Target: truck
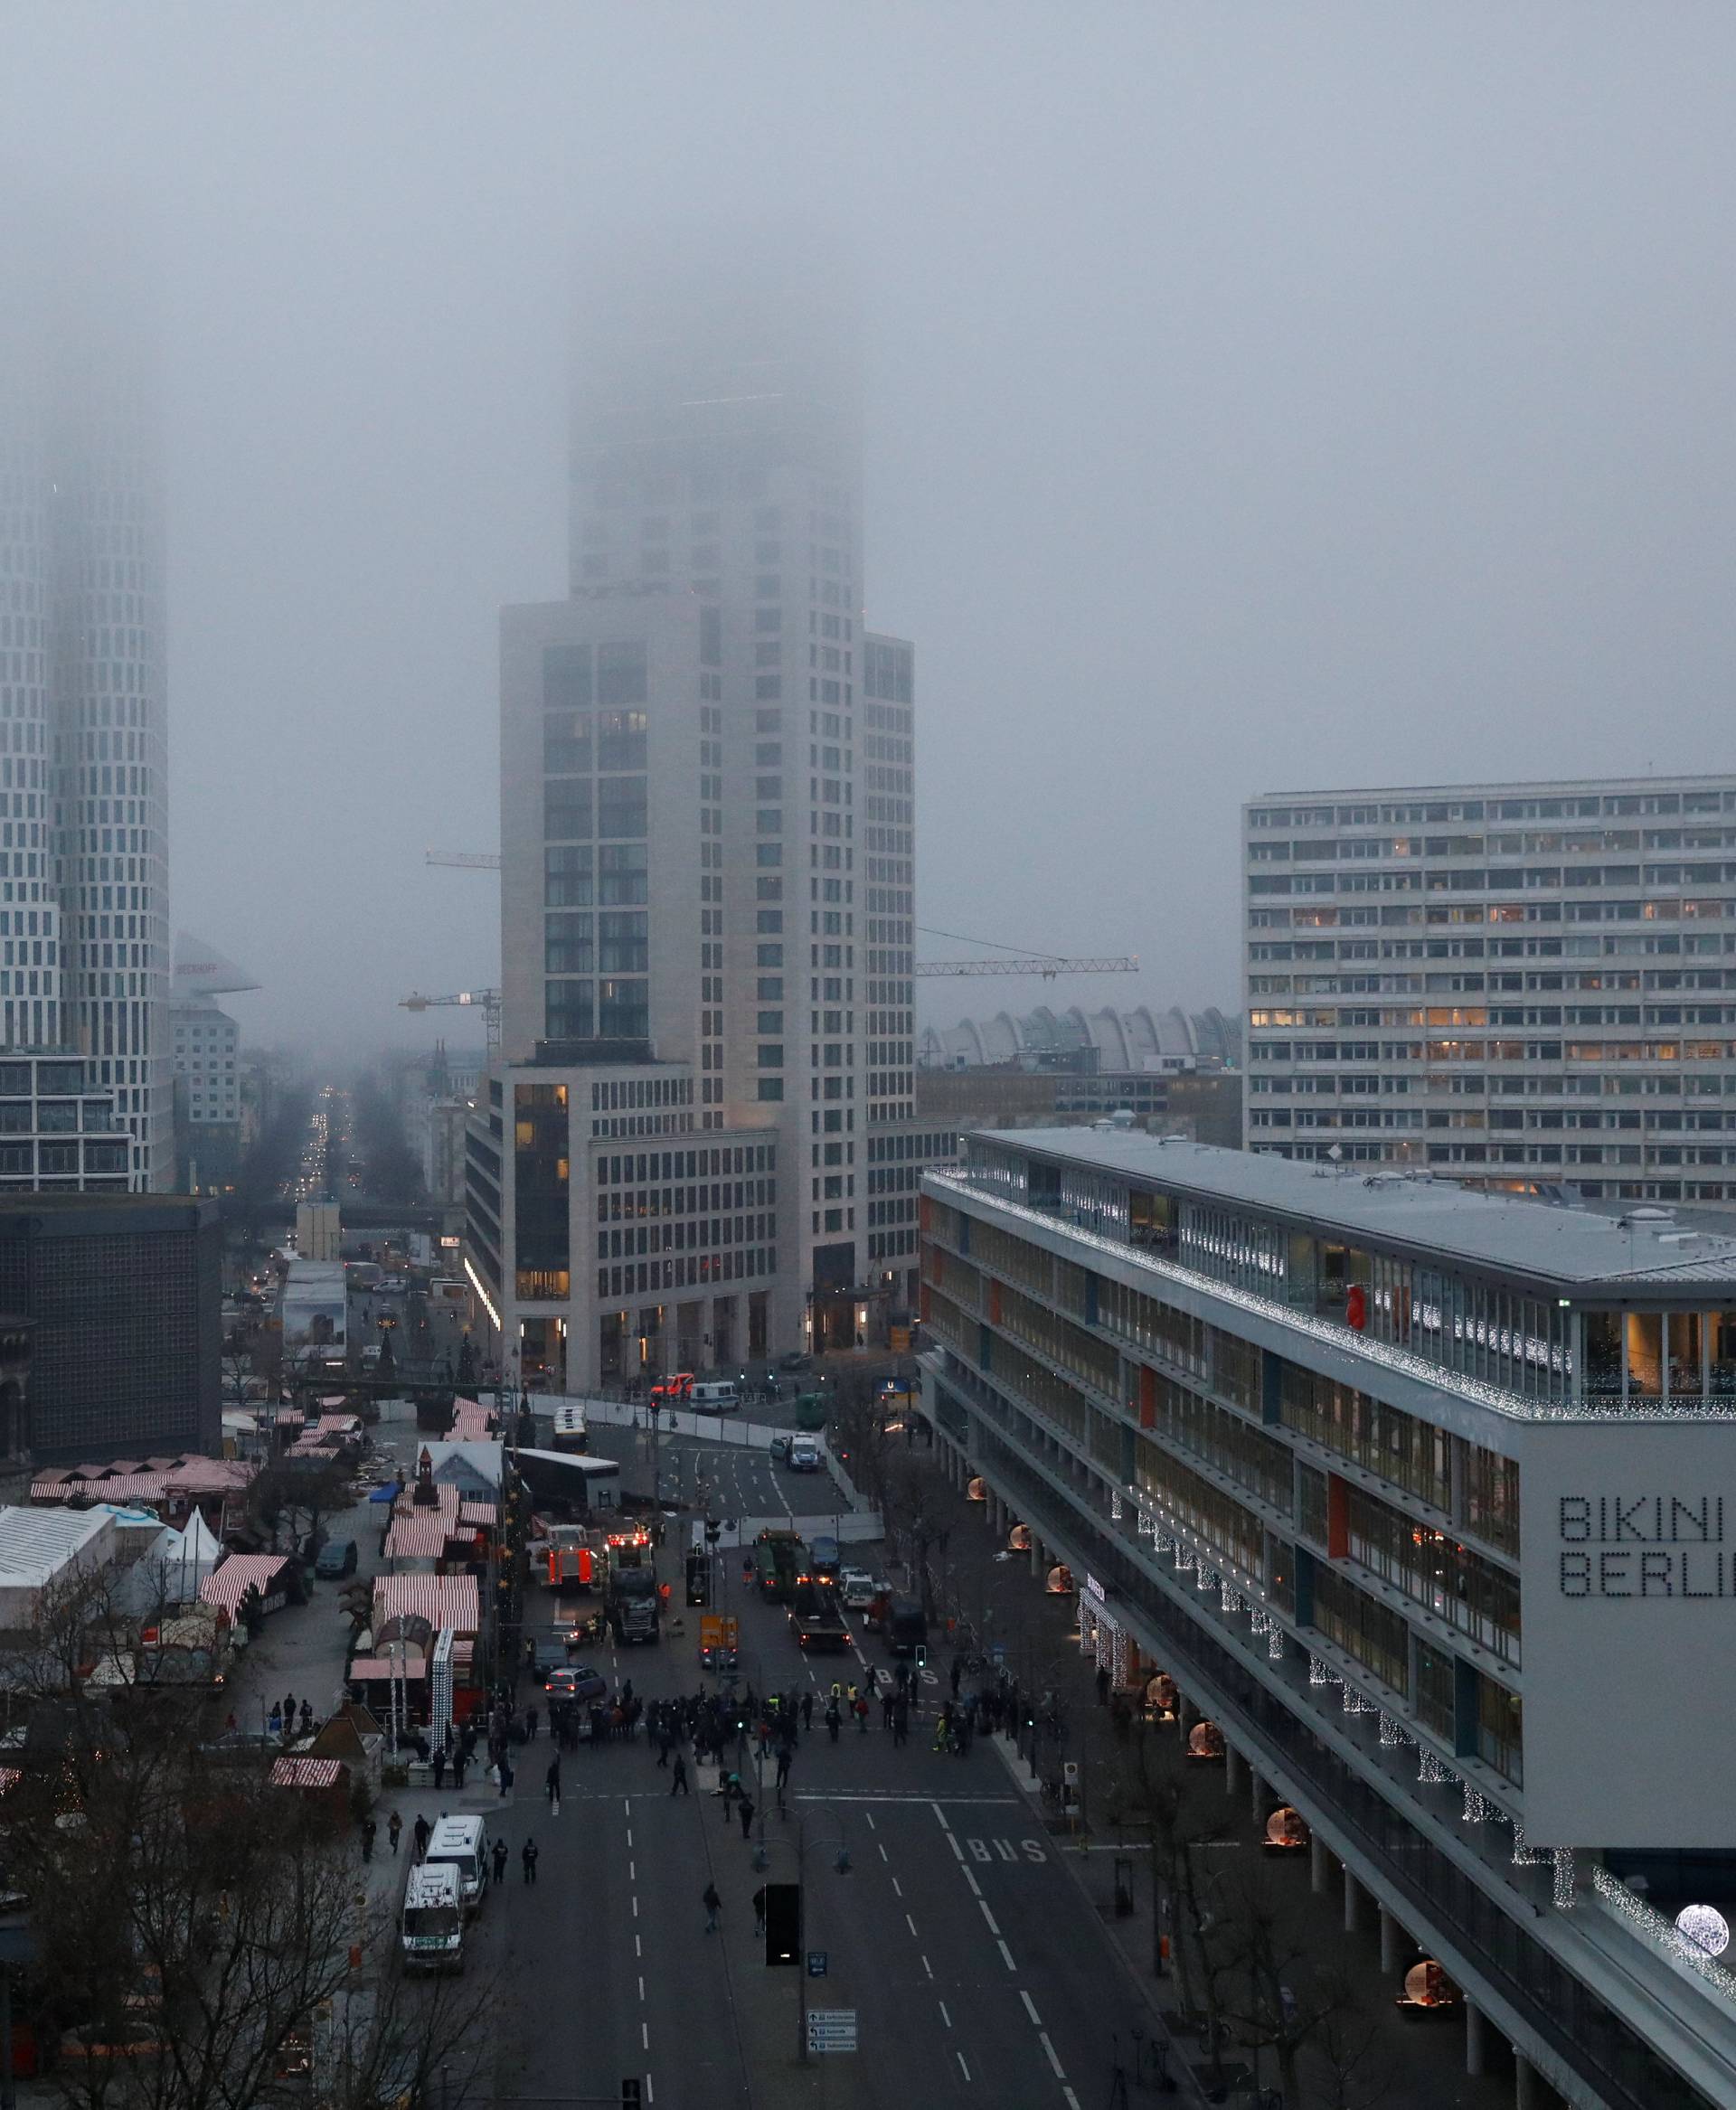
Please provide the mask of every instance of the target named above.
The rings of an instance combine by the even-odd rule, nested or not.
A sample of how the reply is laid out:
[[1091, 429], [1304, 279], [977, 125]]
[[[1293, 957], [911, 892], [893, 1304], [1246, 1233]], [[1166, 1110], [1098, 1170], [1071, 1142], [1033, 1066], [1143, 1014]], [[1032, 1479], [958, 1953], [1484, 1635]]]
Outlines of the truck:
[[649, 1531], [629, 1530], [607, 1534], [608, 1569], [604, 1586], [604, 1609], [618, 1646], [637, 1642], [656, 1643], [659, 1640], [662, 1602], [655, 1568], [655, 1552]]
[[764, 1600], [788, 1603], [805, 1566], [805, 1548], [799, 1534], [790, 1530], [768, 1528], [761, 1531], [754, 1546], [755, 1578], [760, 1595]]
[[550, 1522], [543, 1527], [548, 1587], [558, 1591], [572, 1588], [595, 1588], [603, 1569], [601, 1534], [580, 1524]]
[[789, 1612], [790, 1625], [802, 1649], [843, 1649], [849, 1644], [847, 1625], [835, 1587], [806, 1576], [795, 1587]]
[[738, 1666], [739, 1626], [735, 1616], [708, 1612], [703, 1615], [701, 1622], [700, 1661], [703, 1669], [719, 1673], [733, 1672]]

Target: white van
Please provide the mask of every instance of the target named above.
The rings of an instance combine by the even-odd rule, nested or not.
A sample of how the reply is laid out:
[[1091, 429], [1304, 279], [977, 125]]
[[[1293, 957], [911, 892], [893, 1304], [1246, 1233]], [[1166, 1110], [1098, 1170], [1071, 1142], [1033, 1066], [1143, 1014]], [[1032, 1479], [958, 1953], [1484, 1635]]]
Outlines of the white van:
[[410, 1971], [463, 1970], [463, 1907], [459, 1870], [453, 1862], [442, 1860], [410, 1868], [401, 1911], [401, 1943], [404, 1967]]
[[489, 1879], [490, 1842], [484, 1819], [475, 1815], [452, 1816], [442, 1813], [430, 1833], [423, 1865], [450, 1864], [457, 1871], [463, 1912], [467, 1917], [481, 1910]]
[[797, 1436], [790, 1439], [786, 1457], [788, 1468], [792, 1472], [816, 1473], [821, 1470], [822, 1459], [817, 1442], [811, 1436]]
[[695, 1383], [693, 1387], [687, 1402], [694, 1411], [722, 1413], [732, 1410], [740, 1405], [740, 1388], [735, 1380], [721, 1380], [712, 1382]]

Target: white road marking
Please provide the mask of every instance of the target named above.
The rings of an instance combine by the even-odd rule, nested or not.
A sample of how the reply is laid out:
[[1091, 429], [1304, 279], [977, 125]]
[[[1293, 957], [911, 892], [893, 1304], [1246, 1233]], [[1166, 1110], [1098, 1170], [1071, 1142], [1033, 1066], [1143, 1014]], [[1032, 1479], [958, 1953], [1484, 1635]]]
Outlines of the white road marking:
[[1062, 2090], [1063, 2097], [1069, 2106], [1069, 2110], [1080, 2110], [1078, 2097], [1071, 2086], [1064, 2086]]
[[920, 1957], [926, 1973], [932, 1981], [934, 1975], [930, 1964], [925, 1954]]
[[633, 1846], [633, 1832], [630, 1823], [627, 1829], [627, 1838], [626, 1842], [630, 1850]]
[[1041, 2019], [1028, 1991], [1021, 1991], [1021, 1998], [1033, 2024], [1041, 2029]]
[[641, 2028], [642, 2033], [642, 2049], [648, 2051], [648, 2023], [642, 2022]]
[[949, 1832], [947, 1835], [950, 1845], [958, 1860], [962, 1862], [965, 1858], [963, 1850], [956, 1835]]
[[973, 1894], [980, 1899], [982, 1893], [974, 1873], [967, 1867], [963, 1871], [965, 1879]]
[[864, 1812], [864, 1820], [868, 1827], [872, 1831], [876, 1829], [875, 1823], [871, 1812]]
[[896, 1878], [891, 1879], [896, 1896], [902, 1897], [901, 1886]]
[[986, 1901], [979, 1898], [979, 1906], [991, 1932], [998, 1937], [999, 1934], [998, 1925]]
[[886, 1848], [882, 1842], [878, 1844], [878, 1850], [883, 1861], [889, 1860], [889, 1856]]
[[636, 1881], [636, 1863], [630, 1857], [629, 1861], [629, 1881]]
[[939, 1801], [934, 1801], [931, 1805], [943, 1829], [951, 1832], [948, 1821]]
[[634, 1937], [636, 1953], [636, 1958], [642, 1958], [642, 1938], [637, 1933]]
[[970, 2071], [962, 2052], [957, 2052], [956, 2056], [965, 2079], [967, 2083], [971, 2078]]
[[949, 2030], [953, 2027], [947, 2005], [944, 2002], [939, 2002], [939, 2005], [943, 2022]]
[[1048, 2058], [1053, 2072], [1058, 2079], [1065, 2080], [1065, 2073], [1052, 2045], [1047, 2032], [1040, 2032], [1039, 2039]]
[[638, 1915], [638, 1902], [636, 1894], [632, 1899], [632, 1906], [633, 1915], [636, 1918]]
[[642, 2002], [646, 1997], [644, 1974], [639, 1974], [637, 1979], [638, 1995]]
[[913, 1919], [907, 1911], [907, 1923], [913, 1938], [919, 1938]]
[[998, 1941], [998, 1945], [1008, 1971], [1016, 1971], [1015, 1963], [1005, 1939], [1003, 1938]]
[[[645, 2099], [647, 2105], [655, 2101], [652, 2076], [648, 2072], [645, 2077]], [[1073, 2102], [1071, 2110], [1078, 2110], [1077, 2103]], [[1071, 2091], [1067, 2091], [1070, 2100], [1071, 2100]]]

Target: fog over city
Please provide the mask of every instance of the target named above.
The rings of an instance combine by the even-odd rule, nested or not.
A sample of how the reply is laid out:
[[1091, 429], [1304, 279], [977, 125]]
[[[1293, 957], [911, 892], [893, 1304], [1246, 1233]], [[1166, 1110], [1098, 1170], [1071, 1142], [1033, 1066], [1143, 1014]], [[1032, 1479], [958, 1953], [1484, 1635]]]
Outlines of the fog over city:
[[[862, 287], [866, 623], [917, 642], [919, 920], [1043, 951], [1140, 954], [1140, 976], [1064, 984], [1067, 1003], [1238, 1003], [1238, 805], [1266, 789], [1722, 768], [1735, 653], [1736, 439], [1729, 412], [1736, 306], [1726, 252], [1736, 184], [1736, 18], [1708, 7], [925, 5], [99, 6], [14, 4], [6, 9], [0, 123], [9, 212], [51, 198], [135, 229], [158, 287], [169, 502], [171, 864], [175, 918], [248, 966], [263, 987], [237, 1006], [249, 1034], [363, 1048], [418, 1034], [396, 999], [498, 980], [497, 888], [490, 875], [424, 867], [424, 850], [497, 848], [498, 608], [566, 590], [567, 353], [580, 251], [711, 224], [738, 239], [798, 221], [853, 261]], [[924, 1022], [1041, 1000], [1040, 984], [927, 983]]]

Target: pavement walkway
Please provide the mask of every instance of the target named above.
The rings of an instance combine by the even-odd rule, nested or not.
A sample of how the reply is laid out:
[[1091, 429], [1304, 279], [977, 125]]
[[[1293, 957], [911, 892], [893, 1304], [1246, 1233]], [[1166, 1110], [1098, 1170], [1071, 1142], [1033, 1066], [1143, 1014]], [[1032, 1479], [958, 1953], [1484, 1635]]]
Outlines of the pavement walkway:
[[[1008, 1670], [1028, 1686], [1052, 1686], [1062, 1697], [1065, 1744], [1044, 1743], [1039, 1760], [1040, 1774], [1056, 1776], [1063, 1757], [1080, 1763], [1088, 1825], [1061, 1855], [1135, 1976], [1171, 2020], [1175, 2005], [1173, 1981], [1155, 1971], [1151, 1889], [1146, 1857], [1136, 1839], [1106, 1821], [1107, 1789], [1126, 1759], [1109, 1709], [1097, 1703], [1094, 1663], [1078, 1650], [1073, 1597], [1049, 1597], [1024, 1557], [996, 1559], [1005, 1550], [989, 1540], [986, 1509], [973, 1506], [972, 1521], [948, 1544], [952, 1595], [981, 1633], [1002, 1637]], [[1373, 2049], [1360, 2086], [1372, 2088], [1376, 2069], [1385, 2077], [1383, 2094], [1353, 2093], [1347, 2099], [1402, 2105], [1405, 2110], [1511, 2110], [1515, 2083], [1505, 2046], [1490, 2046], [1490, 2072], [1473, 2077], [1464, 2071], [1464, 2030], [1452, 2022], [1419, 2025], [1403, 2021], [1393, 2005], [1401, 1983], [1381, 1973], [1378, 1927], [1371, 1909], [1364, 1932], [1345, 1933], [1340, 1886], [1320, 1896], [1311, 1889], [1308, 1855], [1297, 1854], [1286, 1862], [1267, 1862], [1295, 1928], [1310, 1954], [1336, 1957], [1365, 1987], [1364, 2011], [1373, 2023]], [[1265, 1812], [1256, 1820], [1243, 1768], [1234, 1793], [1227, 1795], [1223, 1853], [1259, 1854]], [[1008, 1775], [1041, 1820], [1051, 1819], [1028, 1765], [1007, 1738], [996, 1738]], [[1118, 1917], [1115, 1898], [1117, 1859], [1131, 1862], [1133, 1911]], [[948, 1644], [938, 1634], [929, 1662], [945, 1675], [948, 1667]], [[1262, 2077], [1268, 2088], [1277, 2086], [1269, 2050]], [[1409, 1946], [1401, 1956], [1401, 1973], [1420, 1953]]]

